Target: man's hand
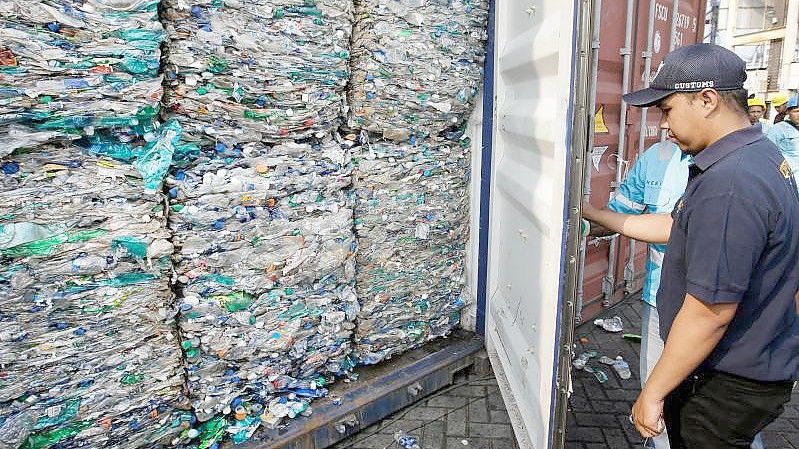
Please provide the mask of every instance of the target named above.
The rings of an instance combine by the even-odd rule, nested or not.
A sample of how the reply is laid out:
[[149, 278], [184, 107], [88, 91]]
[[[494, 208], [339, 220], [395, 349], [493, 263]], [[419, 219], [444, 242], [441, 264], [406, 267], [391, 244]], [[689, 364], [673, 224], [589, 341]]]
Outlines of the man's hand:
[[584, 201], [582, 207], [582, 217], [611, 231], [638, 240], [649, 243], [666, 243], [670, 235], [672, 220], [670, 214], [654, 214], [634, 215], [618, 213], [595, 207]]
[[632, 412], [632, 417], [633, 423], [638, 431], [643, 437], [648, 438], [654, 437], [661, 434], [665, 429], [665, 425], [663, 421], [663, 416], [664, 398], [649, 397], [642, 392], [633, 407]]
[[593, 222], [596, 221], [597, 216], [600, 209], [596, 208], [587, 201], [583, 201], [582, 206], [582, 215], [585, 219]]
[[637, 429], [645, 437], [650, 437], [660, 433], [658, 421], [662, 415], [664, 398], [684, 381], [712, 352], [724, 335], [737, 310], [738, 303], [729, 303], [707, 304], [687, 293], [684, 302], [672, 325], [663, 351], [652, 373], [647, 380], [637, 401], [633, 408], [633, 419]]

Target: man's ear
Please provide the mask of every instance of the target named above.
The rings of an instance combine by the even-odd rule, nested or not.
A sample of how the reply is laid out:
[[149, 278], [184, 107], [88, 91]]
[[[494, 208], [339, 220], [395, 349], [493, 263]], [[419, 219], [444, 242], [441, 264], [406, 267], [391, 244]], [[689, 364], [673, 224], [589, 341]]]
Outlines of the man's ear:
[[697, 94], [698, 99], [700, 100], [703, 108], [707, 113], [708, 115], [718, 110], [721, 102], [721, 97], [717, 91], [713, 89], [704, 89]]

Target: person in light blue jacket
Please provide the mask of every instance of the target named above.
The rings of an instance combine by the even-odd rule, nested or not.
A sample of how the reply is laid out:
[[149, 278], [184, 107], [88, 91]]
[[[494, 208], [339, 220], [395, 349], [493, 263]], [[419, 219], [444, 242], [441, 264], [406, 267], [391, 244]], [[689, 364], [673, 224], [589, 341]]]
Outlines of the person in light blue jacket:
[[[618, 213], [631, 214], [654, 213], [670, 213], [686, 188], [691, 158], [681, 152], [677, 145], [669, 141], [662, 141], [653, 145], [640, 156], [616, 191], [608, 204], [608, 209]], [[649, 244], [646, 265], [646, 272], [642, 294], [643, 305], [642, 314], [642, 342], [640, 350], [640, 377], [642, 386], [652, 371], [663, 350], [664, 344], [660, 336], [659, 325], [659, 318], [656, 307], [656, 296], [660, 284], [661, 270], [666, 249], [666, 244]], [[668, 435], [665, 432], [651, 441], [656, 449], [669, 449]]]
[[793, 173], [799, 173], [799, 98], [792, 96], [787, 104], [785, 120], [774, 125], [766, 132], [766, 136], [775, 143], [788, 163]]

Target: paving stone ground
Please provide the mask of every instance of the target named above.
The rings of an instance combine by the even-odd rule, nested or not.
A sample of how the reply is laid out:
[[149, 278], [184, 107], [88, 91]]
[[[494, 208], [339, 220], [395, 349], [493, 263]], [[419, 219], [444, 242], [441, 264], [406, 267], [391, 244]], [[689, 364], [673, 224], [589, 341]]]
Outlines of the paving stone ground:
[[[639, 362], [640, 344], [624, 340], [621, 335], [608, 333], [593, 324], [592, 320], [578, 327], [576, 331], [577, 354], [593, 349], [612, 358], [621, 354], [630, 365], [633, 376], [630, 380], [621, 380], [610, 367], [604, 367], [610, 379], [601, 385], [592, 374], [582, 371], [573, 371], [574, 392], [570, 399], [569, 417], [567, 424], [567, 449], [597, 449], [602, 448], [623, 449], [642, 448], [642, 440], [628, 420], [630, 410], [640, 391]], [[764, 431], [764, 442], [767, 449], [799, 449], [799, 387], [782, 416]], [[641, 324], [641, 301], [637, 295], [603, 312], [600, 317], [621, 316], [625, 326], [624, 332], [640, 334]], [[589, 339], [586, 344], [579, 343], [580, 336]]]
[[333, 449], [395, 449], [400, 447], [395, 441], [394, 434], [399, 431], [403, 431], [417, 438], [419, 446], [423, 449], [516, 449], [515, 443], [509, 417], [505, 409], [498, 386], [494, 377], [470, 373], [457, 377], [454, 385], [436, 393], [416, 405], [401, 411], [366, 429], [334, 446]]
[[[457, 377], [455, 385], [437, 393], [414, 406], [397, 413], [334, 446], [333, 449], [396, 449], [400, 447], [394, 440], [395, 431], [404, 431], [417, 438], [421, 449], [516, 449], [513, 433], [496, 381], [492, 376], [481, 376], [473, 373]], [[612, 358], [621, 355], [629, 362], [633, 376], [630, 380], [621, 380], [610, 367], [601, 365], [608, 375], [608, 381], [601, 385], [593, 375], [582, 371], [573, 371], [574, 392], [570, 399], [567, 427], [566, 449], [630, 449], [642, 447], [643, 442], [628, 420], [630, 410], [640, 390], [638, 362], [640, 344], [624, 340], [621, 335], [608, 333], [596, 326], [590, 321], [576, 329], [577, 353], [593, 349]], [[781, 418], [763, 431], [766, 449], [799, 449], [799, 387]], [[637, 295], [603, 312], [602, 317], [621, 316], [626, 332], [640, 334], [641, 303]], [[588, 339], [586, 344], [579, 343], [580, 336]]]

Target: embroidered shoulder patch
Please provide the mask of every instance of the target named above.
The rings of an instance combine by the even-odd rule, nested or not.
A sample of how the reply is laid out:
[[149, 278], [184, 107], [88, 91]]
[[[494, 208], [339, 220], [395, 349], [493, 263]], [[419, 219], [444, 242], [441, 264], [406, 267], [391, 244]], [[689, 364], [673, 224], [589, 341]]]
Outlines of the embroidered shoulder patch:
[[792, 171], [787, 161], [784, 160], [781, 164], [779, 168], [779, 170], [785, 179], [789, 179], [792, 175]]

